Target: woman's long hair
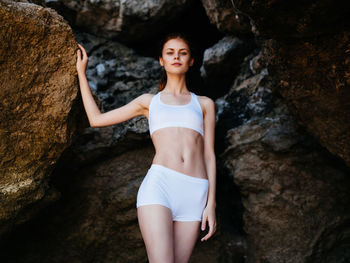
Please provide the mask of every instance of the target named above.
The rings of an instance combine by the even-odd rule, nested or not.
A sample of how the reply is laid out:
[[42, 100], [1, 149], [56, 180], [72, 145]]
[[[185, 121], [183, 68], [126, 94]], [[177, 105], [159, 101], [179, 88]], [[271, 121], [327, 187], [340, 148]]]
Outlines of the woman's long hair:
[[[168, 40], [179, 38], [185, 41], [187, 44], [190, 50], [190, 59], [195, 58], [196, 54], [196, 51], [193, 43], [191, 39], [186, 33], [182, 32], [174, 32], [168, 34], [164, 37], [161, 39], [158, 51], [159, 52], [157, 56], [162, 57], [162, 51], [165, 44]], [[161, 67], [161, 73], [159, 85], [159, 91], [163, 90], [167, 82], [167, 75], [165, 70], [164, 67]], [[190, 86], [191, 87], [189, 79], [189, 75], [191, 75], [191, 73], [193, 66], [192, 67], [188, 67], [190, 68], [186, 74], [186, 86], [187, 86], [189, 90], [191, 90]]]

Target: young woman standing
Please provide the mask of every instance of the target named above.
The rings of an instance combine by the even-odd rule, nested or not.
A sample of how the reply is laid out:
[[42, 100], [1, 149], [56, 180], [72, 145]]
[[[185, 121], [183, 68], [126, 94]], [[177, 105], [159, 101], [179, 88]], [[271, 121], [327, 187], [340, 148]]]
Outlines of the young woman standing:
[[205, 96], [198, 96], [194, 93], [189, 91], [186, 85], [186, 73], [194, 61], [189, 40], [183, 35], [178, 33], [166, 36], [161, 43], [161, 48], [158, 60], [166, 73], [160, 84], [160, 90], [156, 95], [145, 93], [137, 97], [125, 105], [105, 113], [101, 113], [94, 100], [89, 87], [85, 73], [88, 61], [85, 49], [80, 44], [77, 53], [77, 68], [81, 92], [85, 109], [91, 126], [100, 127], [118, 124], [140, 115], [144, 116], [148, 119], [151, 138], [156, 152], [151, 165], [138, 190], [136, 203], [139, 226], [146, 247], [149, 263], [188, 263], [199, 234], [200, 228], [204, 231], [208, 221], [209, 231], [200, 241], [208, 240], [216, 230], [216, 159], [214, 151], [215, 119], [215, 105], [212, 99]]

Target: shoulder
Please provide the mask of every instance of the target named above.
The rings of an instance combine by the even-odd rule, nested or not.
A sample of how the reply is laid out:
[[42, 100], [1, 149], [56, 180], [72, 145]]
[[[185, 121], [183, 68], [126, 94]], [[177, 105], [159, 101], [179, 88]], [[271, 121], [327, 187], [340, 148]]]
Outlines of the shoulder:
[[144, 108], [148, 108], [150, 103], [152, 99], [156, 94], [146, 93], [144, 93], [135, 98], [135, 101], [139, 104]]
[[215, 102], [209, 97], [205, 96], [201, 96], [197, 95], [199, 101], [202, 108], [205, 114], [205, 112], [210, 112], [214, 111], [215, 113]]

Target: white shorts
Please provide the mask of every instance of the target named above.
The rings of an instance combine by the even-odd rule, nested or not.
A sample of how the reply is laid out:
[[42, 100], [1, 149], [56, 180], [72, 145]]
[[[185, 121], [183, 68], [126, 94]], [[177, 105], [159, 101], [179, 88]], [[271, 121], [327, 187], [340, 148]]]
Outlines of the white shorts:
[[207, 202], [208, 190], [209, 183], [207, 179], [190, 176], [185, 174], [158, 164], [152, 164], [142, 182], [137, 193], [137, 198], [136, 207], [152, 204], [160, 204], [166, 206], [172, 211], [173, 221], [202, 221], [202, 214]]

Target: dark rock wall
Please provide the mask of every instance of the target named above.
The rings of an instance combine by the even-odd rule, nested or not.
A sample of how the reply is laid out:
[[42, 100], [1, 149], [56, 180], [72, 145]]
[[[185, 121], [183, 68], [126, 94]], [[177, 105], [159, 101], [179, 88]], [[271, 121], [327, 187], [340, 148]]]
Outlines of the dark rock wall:
[[225, 138], [223, 145], [223, 152], [219, 155], [228, 174], [238, 186], [242, 195], [244, 210], [243, 216], [244, 228], [247, 234], [247, 262], [346, 262], [349, 256], [347, 244], [349, 237], [346, 233], [350, 217], [347, 208], [350, 202], [349, 189], [350, 182], [349, 171], [341, 159], [333, 156], [302, 128], [297, 126], [284, 101], [279, 95], [273, 77], [259, 62], [262, 58], [262, 52], [256, 56], [247, 57], [241, 72], [229, 93], [216, 102], [224, 107], [219, 115], [218, 128], [221, 137]]
[[271, 72], [279, 82], [279, 91], [290, 104], [293, 113], [301, 124], [324, 146], [332, 153], [342, 158], [349, 167], [350, 162], [349, 127], [349, 105], [350, 93], [349, 86], [350, 82], [349, 41], [350, 23], [348, 18], [350, 14], [350, 3], [346, 1], [325, 1], [306, 1], [289, 2], [281, 1], [253, 1], [249, 3], [244, 1], [233, 1], [236, 8], [248, 16], [256, 29], [256, 33], [262, 41], [264, 49], [264, 56], [269, 63]]

